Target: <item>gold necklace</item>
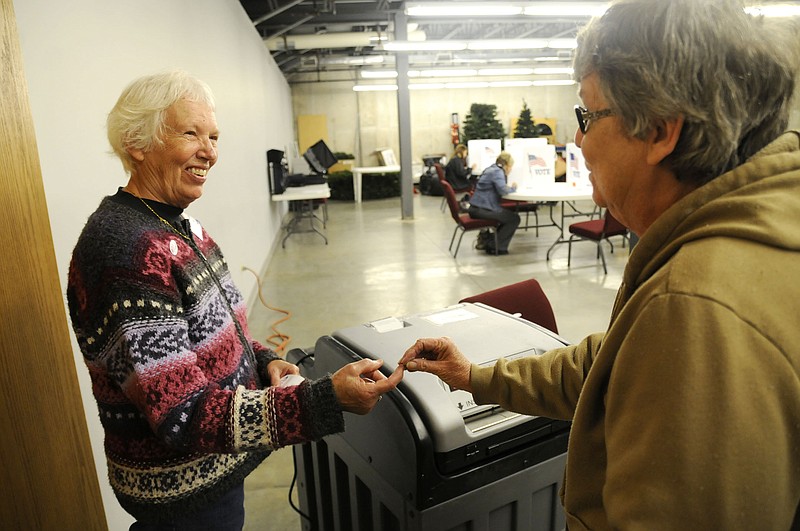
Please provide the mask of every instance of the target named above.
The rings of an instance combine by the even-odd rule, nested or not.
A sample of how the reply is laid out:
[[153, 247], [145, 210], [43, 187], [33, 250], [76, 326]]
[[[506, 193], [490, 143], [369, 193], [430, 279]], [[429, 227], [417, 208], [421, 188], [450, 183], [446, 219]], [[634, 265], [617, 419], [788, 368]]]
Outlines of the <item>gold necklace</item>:
[[168, 221], [160, 215], [148, 204], [139, 196], [134, 196], [136, 197], [160, 220], [166, 225], [174, 232], [179, 235], [186, 240], [190, 242], [190, 238], [182, 232], [178, 230]]

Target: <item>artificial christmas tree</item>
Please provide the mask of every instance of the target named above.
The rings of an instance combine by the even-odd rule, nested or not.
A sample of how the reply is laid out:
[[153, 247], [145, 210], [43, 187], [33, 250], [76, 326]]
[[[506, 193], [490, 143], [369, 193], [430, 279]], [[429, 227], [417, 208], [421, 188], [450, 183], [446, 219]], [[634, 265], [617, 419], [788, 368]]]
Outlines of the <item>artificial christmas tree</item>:
[[536, 130], [530, 109], [525, 101], [523, 99], [523, 106], [518, 119], [514, 133], [514, 138], [535, 138], [539, 136]]
[[464, 121], [463, 136], [462, 142], [466, 143], [470, 140], [481, 139], [503, 139], [505, 136], [505, 132], [501, 123], [497, 117], [497, 105], [473, 103], [470, 108], [470, 112]]

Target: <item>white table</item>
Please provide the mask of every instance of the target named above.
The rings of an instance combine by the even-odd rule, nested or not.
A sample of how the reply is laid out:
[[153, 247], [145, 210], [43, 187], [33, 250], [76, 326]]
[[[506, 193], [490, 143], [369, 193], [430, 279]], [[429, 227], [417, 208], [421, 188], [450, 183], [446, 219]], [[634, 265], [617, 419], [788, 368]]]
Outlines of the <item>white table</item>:
[[354, 198], [356, 203], [360, 203], [362, 200], [362, 176], [365, 174], [378, 174], [397, 173], [401, 171], [401, 165], [389, 165], [387, 166], [361, 167], [352, 167]]
[[[551, 251], [558, 245], [568, 241], [564, 236], [565, 218], [590, 214], [579, 211], [574, 205], [574, 201], [592, 199], [592, 187], [580, 186], [574, 186], [570, 183], [555, 182], [533, 187], [518, 188], [516, 192], [503, 196], [504, 199], [532, 202], [561, 202], [561, 212], [560, 223], [554, 218], [552, 208], [550, 210], [550, 218], [553, 225], [559, 229], [559, 236], [547, 251], [546, 259], [549, 260]], [[573, 210], [573, 214], [564, 214], [567, 206]]]
[[[325, 235], [314, 226], [314, 220], [322, 223], [325, 229], [325, 215], [322, 220], [314, 214], [314, 201], [330, 198], [330, 189], [327, 183], [323, 184], [309, 185], [298, 187], [289, 187], [281, 194], [272, 195], [272, 202], [286, 201], [290, 203], [290, 209], [294, 208], [292, 218], [282, 227], [285, 233], [282, 243], [283, 249], [287, 239], [293, 234], [301, 232], [315, 232], [321, 236], [327, 245], [328, 241]], [[304, 219], [308, 221], [308, 228], [302, 228]]]

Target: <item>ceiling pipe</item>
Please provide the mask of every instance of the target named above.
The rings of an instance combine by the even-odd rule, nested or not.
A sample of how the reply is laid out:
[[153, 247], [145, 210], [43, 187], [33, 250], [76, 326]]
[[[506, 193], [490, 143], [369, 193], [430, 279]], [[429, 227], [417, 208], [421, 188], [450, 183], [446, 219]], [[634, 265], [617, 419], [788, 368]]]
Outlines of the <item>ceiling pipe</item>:
[[[334, 33], [303, 35], [288, 35], [277, 38], [272, 37], [264, 41], [270, 51], [317, 49], [340, 48], [351, 48], [377, 46], [382, 43], [379, 39], [388, 37], [386, 33], [374, 32], [342, 32]], [[418, 30], [408, 33], [408, 41], [424, 41], [426, 36], [423, 31]]]

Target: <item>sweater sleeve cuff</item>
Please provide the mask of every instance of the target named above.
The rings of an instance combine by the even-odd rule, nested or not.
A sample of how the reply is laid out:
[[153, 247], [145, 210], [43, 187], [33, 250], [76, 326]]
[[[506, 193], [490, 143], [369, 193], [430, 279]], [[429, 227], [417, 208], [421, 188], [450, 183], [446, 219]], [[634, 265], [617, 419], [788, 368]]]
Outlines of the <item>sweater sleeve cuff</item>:
[[309, 442], [344, 430], [344, 420], [342, 410], [335, 397], [330, 375], [316, 381], [306, 381], [298, 385], [285, 388], [272, 388], [265, 390], [249, 390], [240, 385], [235, 391], [232, 404], [232, 446], [238, 451], [260, 450], [266, 448], [277, 449], [288, 445]]
[[311, 407], [311, 412], [312, 420], [311, 424], [314, 428], [313, 438], [316, 440], [327, 435], [344, 431], [344, 419], [342, 409], [336, 397], [333, 386], [331, 375], [328, 375], [315, 381], [310, 382], [308, 393]]

